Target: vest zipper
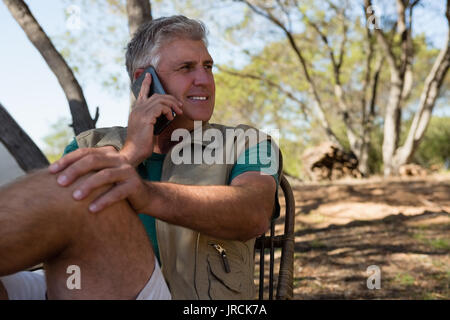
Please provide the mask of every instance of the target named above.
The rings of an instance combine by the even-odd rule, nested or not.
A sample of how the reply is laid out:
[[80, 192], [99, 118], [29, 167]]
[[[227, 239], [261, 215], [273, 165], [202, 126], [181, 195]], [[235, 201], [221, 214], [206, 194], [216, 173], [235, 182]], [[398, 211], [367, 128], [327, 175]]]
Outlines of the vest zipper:
[[219, 244], [211, 243], [210, 245], [214, 247], [214, 248], [218, 253], [221, 256], [225, 270], [226, 273], [230, 273], [231, 271], [228, 259], [227, 257], [226, 250], [221, 246]]

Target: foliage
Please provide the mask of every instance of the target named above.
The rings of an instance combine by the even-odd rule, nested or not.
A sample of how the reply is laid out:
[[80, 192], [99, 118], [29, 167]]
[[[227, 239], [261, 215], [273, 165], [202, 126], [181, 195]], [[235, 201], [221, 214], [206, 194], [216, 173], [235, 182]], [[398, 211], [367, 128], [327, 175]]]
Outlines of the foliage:
[[421, 144], [413, 157], [413, 161], [425, 167], [430, 168], [431, 166], [435, 166], [439, 168], [445, 167], [446, 169], [450, 168], [450, 117], [441, 117], [433, 116], [430, 121], [426, 132]]
[[126, 12], [126, 0], [110, 0], [106, 1], [90, 0], [82, 0], [75, 2], [68, 0], [64, 0], [66, 20], [68, 25], [65, 31], [53, 38], [56, 46], [71, 67], [82, 86], [92, 81], [102, 86], [116, 95], [126, 94], [128, 89], [128, 78], [125, 68], [124, 49], [129, 39]]
[[54, 123], [50, 127], [50, 133], [44, 137], [44, 141], [46, 145], [44, 148], [44, 153], [51, 164], [52, 163], [57, 160], [61, 157], [66, 146], [70, 143], [73, 138], [73, 130], [69, 126], [71, 120], [64, 118], [60, 118]]

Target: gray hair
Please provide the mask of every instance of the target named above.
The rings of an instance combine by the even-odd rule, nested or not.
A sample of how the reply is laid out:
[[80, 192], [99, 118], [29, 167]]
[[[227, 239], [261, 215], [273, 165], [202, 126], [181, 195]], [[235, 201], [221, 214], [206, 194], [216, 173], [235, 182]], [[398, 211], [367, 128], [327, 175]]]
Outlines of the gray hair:
[[206, 35], [207, 31], [205, 26], [201, 21], [193, 20], [181, 15], [165, 17], [158, 18], [143, 24], [138, 29], [131, 40], [128, 44], [126, 50], [126, 67], [131, 81], [133, 82], [133, 75], [136, 69], [151, 66], [157, 68], [160, 58], [159, 49], [165, 44], [177, 38], [184, 38], [192, 40], [202, 40], [206, 47], [208, 44]]

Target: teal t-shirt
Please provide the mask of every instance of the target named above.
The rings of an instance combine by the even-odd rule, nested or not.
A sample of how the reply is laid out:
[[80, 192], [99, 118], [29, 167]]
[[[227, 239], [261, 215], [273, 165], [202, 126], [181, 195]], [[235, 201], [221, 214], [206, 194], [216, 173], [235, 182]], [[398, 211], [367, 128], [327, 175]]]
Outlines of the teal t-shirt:
[[[273, 176], [278, 187], [278, 174], [273, 172], [273, 168], [277, 168], [278, 162], [278, 158], [274, 155], [273, 150], [270, 146], [270, 142], [264, 141], [257, 145], [248, 149], [238, 158], [237, 162], [233, 167], [230, 176], [228, 184], [231, 184], [231, 181], [240, 174], [251, 171], [261, 171]], [[138, 174], [145, 180], [150, 181], [161, 181], [162, 168], [165, 154], [154, 153], [137, 167]], [[156, 235], [156, 231], [155, 218], [147, 214], [138, 214], [139, 217], [145, 228], [147, 234], [152, 243], [155, 254], [160, 263], [159, 248]], [[78, 149], [78, 145], [75, 139], [65, 148], [63, 156]], [[276, 216], [272, 217], [275, 220], [279, 215], [278, 211]], [[276, 191], [276, 197], [278, 197], [278, 191]]]

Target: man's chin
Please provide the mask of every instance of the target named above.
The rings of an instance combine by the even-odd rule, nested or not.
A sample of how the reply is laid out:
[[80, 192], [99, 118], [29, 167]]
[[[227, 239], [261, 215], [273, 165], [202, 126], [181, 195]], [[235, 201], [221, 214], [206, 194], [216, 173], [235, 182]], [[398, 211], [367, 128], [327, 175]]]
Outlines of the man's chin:
[[184, 114], [180, 116], [177, 116], [172, 125], [176, 127], [180, 127], [184, 128], [189, 129], [189, 130], [194, 128], [194, 121], [200, 121], [204, 123], [208, 122], [210, 119], [212, 115], [204, 114], [193, 114], [195, 115], [188, 114]]
[[209, 121], [212, 116], [212, 113], [204, 114], [206, 113], [196, 113], [198, 114], [185, 115], [192, 121], [200, 121], [205, 122]]

